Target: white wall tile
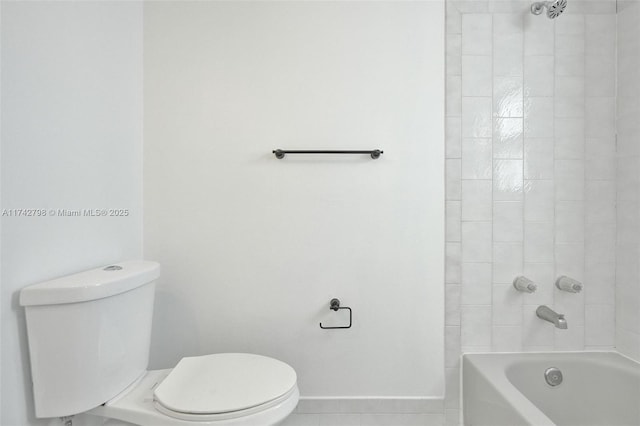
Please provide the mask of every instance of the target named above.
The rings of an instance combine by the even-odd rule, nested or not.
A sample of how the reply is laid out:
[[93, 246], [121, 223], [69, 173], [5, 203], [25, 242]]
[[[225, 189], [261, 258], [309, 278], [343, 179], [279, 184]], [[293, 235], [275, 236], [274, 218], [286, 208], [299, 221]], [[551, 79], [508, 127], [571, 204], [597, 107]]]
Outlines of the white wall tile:
[[614, 97], [616, 94], [616, 66], [615, 57], [599, 55], [597, 56], [587, 55], [585, 58], [585, 92], [586, 96], [603, 97]]
[[554, 56], [550, 55], [544, 56], [525, 56], [524, 60], [525, 94], [530, 97], [550, 97], [554, 96], [554, 65], [555, 61]]
[[555, 349], [561, 351], [574, 351], [583, 350], [585, 345], [585, 327], [573, 325], [565, 329], [560, 329], [554, 328]]
[[[493, 157], [497, 159], [522, 159], [524, 150], [523, 131], [523, 119], [519, 117], [517, 118], [502, 118], [494, 118], [493, 143]], [[521, 100], [519, 105], [522, 105]]]
[[553, 222], [525, 222], [524, 235], [524, 257], [525, 263], [529, 262], [534, 263], [545, 263], [554, 261], [554, 226]]
[[555, 89], [553, 95], [555, 97], [568, 97], [583, 98], [585, 95], [585, 82], [584, 77], [574, 76], [555, 76]]
[[567, 275], [582, 282], [584, 273], [584, 258], [585, 248], [583, 242], [577, 242], [575, 243], [556, 243], [554, 247], [555, 254], [556, 270], [557, 275]]
[[[460, 326], [460, 302], [461, 288], [460, 284], [453, 284], [447, 283], [445, 287], [445, 326]], [[445, 338], [445, 343], [447, 340]]]
[[492, 262], [492, 226], [491, 222], [462, 222], [462, 262]]
[[500, 352], [517, 352], [522, 351], [523, 331], [522, 326], [493, 326], [492, 346], [492, 350]]
[[445, 268], [445, 282], [450, 283], [459, 284], [461, 281], [461, 243], [447, 242], [445, 245], [445, 259], [446, 263]]
[[567, 14], [562, 16], [562, 25], [556, 25], [555, 30], [556, 35], [561, 34], [567, 34], [584, 36], [585, 30], [585, 19], [584, 15], [580, 14], [573, 15]]
[[462, 14], [462, 55], [492, 55], [492, 16], [489, 14]]
[[522, 325], [523, 300], [523, 293], [516, 290], [512, 284], [497, 284], [493, 286], [492, 308], [493, 306], [492, 324], [502, 326], [518, 326]]
[[585, 109], [584, 104], [585, 101], [584, 96], [578, 97], [564, 97], [556, 96], [554, 99], [554, 116], [558, 118], [583, 118], [585, 113]]
[[584, 202], [580, 201], [557, 201], [555, 211], [555, 241], [558, 243], [584, 242]]
[[[445, 4], [446, 8], [445, 19], [445, 28], [447, 35], [452, 34], [461, 34], [462, 30], [462, 16], [461, 14], [452, 1], [447, 1]], [[449, 51], [446, 52], [449, 53]]]
[[467, 306], [463, 305], [461, 309], [461, 344], [463, 347], [468, 346], [485, 346], [489, 347], [491, 344], [491, 327], [492, 309], [490, 305], [484, 306]]
[[445, 368], [445, 408], [460, 408], [460, 367], [456, 368]]
[[445, 207], [446, 211], [446, 231], [445, 240], [448, 242], [459, 242], [461, 239], [461, 201], [446, 201]]
[[591, 97], [586, 99], [585, 108], [585, 135], [588, 137], [609, 137], [616, 134], [616, 105], [615, 98], [595, 98]]
[[493, 247], [493, 283], [512, 283], [515, 277], [523, 274], [524, 262], [523, 264], [524, 255], [523, 242], [494, 242]]
[[614, 57], [616, 50], [616, 33], [614, 29], [616, 28], [616, 15], [589, 15], [585, 16], [585, 40], [587, 53], [591, 55], [600, 55]]
[[461, 76], [462, 72], [461, 57], [460, 55], [451, 55], [447, 54], [445, 58], [445, 62], [446, 74], [448, 76], [452, 75]]
[[524, 25], [524, 48], [525, 56], [554, 55], [554, 21], [546, 19], [539, 19], [540, 17], [525, 12]]
[[490, 138], [492, 135], [492, 97], [463, 97], [462, 102], [462, 136], [465, 138]]
[[524, 136], [524, 179], [554, 179], [554, 140], [551, 138], [533, 138]]
[[523, 177], [523, 160], [509, 159], [498, 159], [494, 160], [493, 179], [493, 192], [494, 200], [505, 201], [519, 201], [523, 199], [524, 178]]
[[447, 159], [454, 158], [461, 158], [462, 152], [462, 133], [461, 124], [462, 122], [460, 117], [452, 117], [450, 116], [445, 118], [445, 130], [446, 134], [445, 141], [445, 155]]
[[523, 201], [498, 201], [494, 202], [493, 213], [493, 238], [494, 242], [519, 242], [523, 241]]
[[492, 56], [462, 55], [462, 96], [492, 96], [492, 85], [493, 81], [492, 70]]
[[547, 180], [526, 180], [524, 187], [525, 194], [524, 219], [527, 221], [533, 221], [550, 222], [554, 220], [555, 204], [554, 205], [555, 195], [554, 181], [549, 179]]
[[446, 54], [451, 55], [462, 55], [462, 37], [460, 33], [454, 34], [449, 34], [449, 32], [446, 36]]
[[519, 43], [522, 44], [524, 39], [522, 39], [524, 28], [524, 22], [521, 14], [517, 13], [507, 14], [509, 13], [497, 13], [493, 15], [493, 24], [494, 44], [498, 41], [495, 39], [505, 35], [519, 35], [520, 37]]
[[488, 138], [463, 138], [462, 143], [462, 164], [461, 175], [462, 179], [491, 179], [493, 171], [492, 168], [492, 140]]
[[490, 221], [492, 218], [492, 212], [493, 208], [492, 201], [492, 180], [462, 180], [462, 215], [461, 217], [463, 221]]
[[524, 109], [524, 130], [525, 138], [550, 138], [554, 136], [554, 101], [552, 97], [529, 97], [525, 96]]
[[494, 20], [493, 54], [502, 56], [507, 55], [515, 55], [517, 54], [522, 55], [523, 51], [523, 32], [499, 33], [495, 23], [497, 15], [495, 15]]
[[[568, 323], [571, 322], [571, 328], [575, 328], [577, 326], [584, 326], [585, 317], [584, 292], [576, 293], [571, 293], [555, 289], [554, 306], [558, 313], [564, 314]], [[565, 274], [573, 278], [575, 278], [570, 274]], [[558, 275], [563, 275], [563, 272], [559, 272]]]
[[495, 77], [507, 76], [523, 78], [524, 68], [521, 54], [509, 53], [505, 53], [501, 54], [499, 53], [493, 56], [494, 64], [493, 72]]
[[[582, 135], [578, 134], [579, 135], [557, 135], [555, 139], [555, 146], [554, 155], [556, 159], [584, 159], [585, 155], [585, 141]], [[559, 102], [572, 101], [572, 99], [566, 98], [558, 98]], [[571, 122], [576, 122], [580, 125], [584, 123], [582, 120], [571, 120]], [[583, 99], [579, 104], [583, 105], [584, 101]], [[569, 109], [573, 110], [573, 106], [569, 106]]]
[[556, 200], [584, 200], [584, 160], [558, 160], [555, 161], [555, 174]]
[[[576, 55], [585, 55], [585, 42], [583, 34], [560, 34], [556, 33], [555, 38], [555, 53], [557, 56], [570, 54]], [[560, 27], [557, 24], [556, 28]]]
[[523, 303], [527, 305], [540, 305], [544, 304], [549, 305], [553, 304], [554, 295], [555, 269], [553, 263], [525, 263], [524, 270], [524, 275], [535, 282], [538, 286], [536, 292], [529, 294], [523, 294]]
[[[523, 117], [524, 110], [523, 95], [523, 80], [522, 75], [498, 75], [496, 74], [494, 78], [493, 91], [493, 96], [494, 116], [501, 117]], [[494, 65], [494, 69], [498, 66], [504, 67], [504, 74], [509, 72], [508, 64], [502, 64], [498, 65]], [[497, 60], [493, 62], [497, 64]]]
[[560, 55], [555, 57], [555, 76], [577, 76], [581, 77], [585, 75], [585, 55], [569, 54], [567, 55]]
[[611, 263], [615, 262], [616, 244], [616, 227], [615, 223], [600, 223], [594, 226], [589, 226], [585, 232], [585, 259], [587, 263], [596, 262]]
[[585, 220], [587, 224], [602, 223], [615, 223], [616, 219], [616, 188], [615, 181], [611, 180], [588, 180], [585, 184], [585, 197], [586, 201]]
[[458, 75], [452, 76], [450, 75], [446, 77], [446, 108], [445, 115], [448, 117], [457, 117], [461, 116], [462, 108], [461, 110], [462, 90], [462, 77]]
[[446, 172], [445, 181], [445, 192], [447, 200], [461, 200], [461, 159], [448, 159], [445, 163], [445, 174]]
[[492, 268], [491, 263], [472, 263], [462, 262], [462, 269], [461, 305], [491, 305]]
[[615, 263], [608, 263], [594, 262], [585, 264], [584, 288], [585, 294], [585, 303], [590, 304], [602, 304], [615, 305], [615, 283], [616, 279], [615, 272]]
[[459, 367], [459, 361], [461, 348], [460, 343], [460, 326], [445, 326], [445, 368], [452, 368]]
[[[535, 312], [539, 305], [523, 305], [523, 347], [530, 347], [534, 346], [541, 347], [548, 347], [553, 348], [554, 344], [554, 326], [551, 324], [537, 317]], [[549, 307], [553, 309], [553, 305]]]
[[616, 176], [616, 163], [615, 152], [611, 152], [607, 150], [607, 146], [611, 145], [615, 145], [615, 138], [586, 138], [586, 147], [585, 178], [595, 180], [601, 179], [606, 180], [614, 180]]
[[575, 138], [579, 140], [583, 140], [585, 136], [585, 119], [578, 117], [557, 117], [554, 124], [555, 126], [555, 137], [568, 138]]
[[585, 307], [585, 344], [593, 346], [613, 346], [615, 343], [615, 308], [613, 304], [605, 305], [591, 305], [587, 304]]

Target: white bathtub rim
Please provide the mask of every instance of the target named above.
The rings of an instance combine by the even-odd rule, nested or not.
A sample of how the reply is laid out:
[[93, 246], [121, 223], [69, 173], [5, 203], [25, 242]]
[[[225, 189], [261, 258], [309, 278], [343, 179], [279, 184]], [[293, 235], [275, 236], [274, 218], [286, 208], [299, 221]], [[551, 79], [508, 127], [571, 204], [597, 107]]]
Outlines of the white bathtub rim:
[[[542, 426], [555, 426], [555, 423], [548, 417], [511, 383], [506, 375], [506, 369], [509, 363], [503, 364], [489, 365], [487, 370], [486, 368], [478, 369], [480, 373], [486, 380], [494, 391], [503, 397], [512, 407], [516, 407], [521, 417], [531, 425]], [[471, 364], [476, 360], [469, 359], [469, 355], [498, 355], [507, 353], [489, 352], [487, 353], [471, 353], [462, 355], [461, 368], [464, 369], [464, 359], [467, 358]], [[461, 404], [463, 404], [463, 388], [461, 382], [460, 391]], [[462, 420], [464, 425], [464, 410], [462, 410]], [[465, 372], [461, 369], [461, 381]], [[521, 352], [515, 352], [511, 354], [525, 354]], [[539, 352], [547, 354], [550, 352]]]
[[[542, 426], [555, 426], [555, 423], [550, 419], [515, 387], [507, 377], [506, 371], [510, 364], [517, 360], [513, 359], [501, 364], [491, 364], [487, 366], [487, 361], [483, 361], [483, 367], [489, 367], [486, 369], [480, 369], [481, 373], [485, 379], [489, 376], [497, 380], [487, 380], [491, 387], [507, 401], [519, 410], [521, 414], [531, 425]], [[525, 355], [523, 356], [542, 355], [566, 355], [585, 354], [610, 355], [619, 357], [633, 364], [640, 366], [640, 362], [617, 351], [614, 349], [608, 348], [603, 350], [575, 351], [542, 351], [520, 352], [470, 352], [462, 353], [460, 357], [460, 408], [462, 425], [464, 422], [463, 398], [464, 392], [463, 386], [464, 362], [465, 359], [474, 364], [474, 356]]]

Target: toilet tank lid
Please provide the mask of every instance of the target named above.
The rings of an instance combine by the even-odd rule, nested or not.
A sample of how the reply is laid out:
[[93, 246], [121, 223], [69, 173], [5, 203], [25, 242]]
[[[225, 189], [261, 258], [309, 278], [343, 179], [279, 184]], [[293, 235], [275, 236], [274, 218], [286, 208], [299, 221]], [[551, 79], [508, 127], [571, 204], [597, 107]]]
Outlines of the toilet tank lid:
[[108, 297], [134, 289], [157, 279], [160, 273], [160, 267], [157, 262], [136, 260], [121, 262], [27, 286], [20, 291], [20, 306], [48, 305], [83, 302]]

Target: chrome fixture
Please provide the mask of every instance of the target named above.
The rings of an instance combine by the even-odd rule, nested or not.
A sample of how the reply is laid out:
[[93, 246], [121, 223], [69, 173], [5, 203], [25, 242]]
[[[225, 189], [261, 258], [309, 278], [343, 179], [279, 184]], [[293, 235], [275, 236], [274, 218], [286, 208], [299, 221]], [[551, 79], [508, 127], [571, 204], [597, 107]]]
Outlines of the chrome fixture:
[[531, 5], [531, 11], [534, 15], [538, 15], [542, 14], [543, 9], [546, 8], [547, 10], [546, 14], [549, 19], [555, 19], [563, 13], [567, 6], [567, 0], [557, 0], [553, 1], [536, 2]]
[[330, 304], [329, 309], [336, 312], [339, 310], [349, 310], [349, 324], [346, 326], [325, 326], [321, 323], [319, 324], [320, 328], [325, 329], [346, 329], [351, 328], [352, 324], [352, 309], [349, 307], [345, 307], [341, 306], [339, 299], [335, 298], [330, 300]]
[[117, 265], [111, 265], [103, 268], [104, 271], [118, 271], [123, 269], [121, 266]]
[[566, 276], [560, 276], [556, 281], [555, 285], [560, 290], [572, 293], [578, 293], [583, 289], [583, 284], [576, 280]]
[[515, 289], [521, 292], [532, 293], [536, 291], [537, 285], [531, 280], [523, 276], [519, 276], [514, 279], [513, 284]]
[[379, 156], [385, 152], [379, 149], [367, 150], [292, 150], [276, 149], [271, 152], [279, 159], [283, 159], [286, 154], [369, 154], [372, 159], [377, 159], [381, 157]]
[[565, 319], [563, 314], [559, 314], [554, 311], [545, 305], [542, 305], [537, 308], [536, 313], [538, 317], [555, 325], [556, 328], [562, 329], [566, 329], [568, 328], [566, 319]]
[[557, 386], [561, 384], [563, 380], [563, 376], [561, 370], [555, 367], [551, 367], [546, 370], [544, 374], [547, 384], [553, 387]]

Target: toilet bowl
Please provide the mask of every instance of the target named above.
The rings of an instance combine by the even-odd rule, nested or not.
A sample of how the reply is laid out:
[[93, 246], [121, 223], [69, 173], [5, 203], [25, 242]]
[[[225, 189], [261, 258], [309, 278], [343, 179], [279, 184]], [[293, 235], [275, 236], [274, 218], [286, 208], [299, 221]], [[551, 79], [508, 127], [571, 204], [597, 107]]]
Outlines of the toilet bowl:
[[276, 425], [289, 415], [297, 404], [299, 397], [295, 371], [287, 364], [271, 358], [250, 354], [225, 353], [195, 357], [183, 358], [174, 369], [148, 371], [120, 395], [105, 404], [87, 412], [88, 414], [145, 426], [199, 425], [238, 426]]
[[20, 303], [25, 307], [36, 416], [40, 418], [73, 416], [81, 413], [143, 426], [215, 425], [220, 426], [265, 426], [278, 424], [294, 410], [299, 398], [296, 373], [293, 368], [281, 361], [265, 356], [243, 353], [224, 353], [182, 358], [173, 369], [147, 371], [155, 281], [159, 275], [159, 266], [156, 262], [131, 261], [96, 269], [30, 286], [21, 290]]

